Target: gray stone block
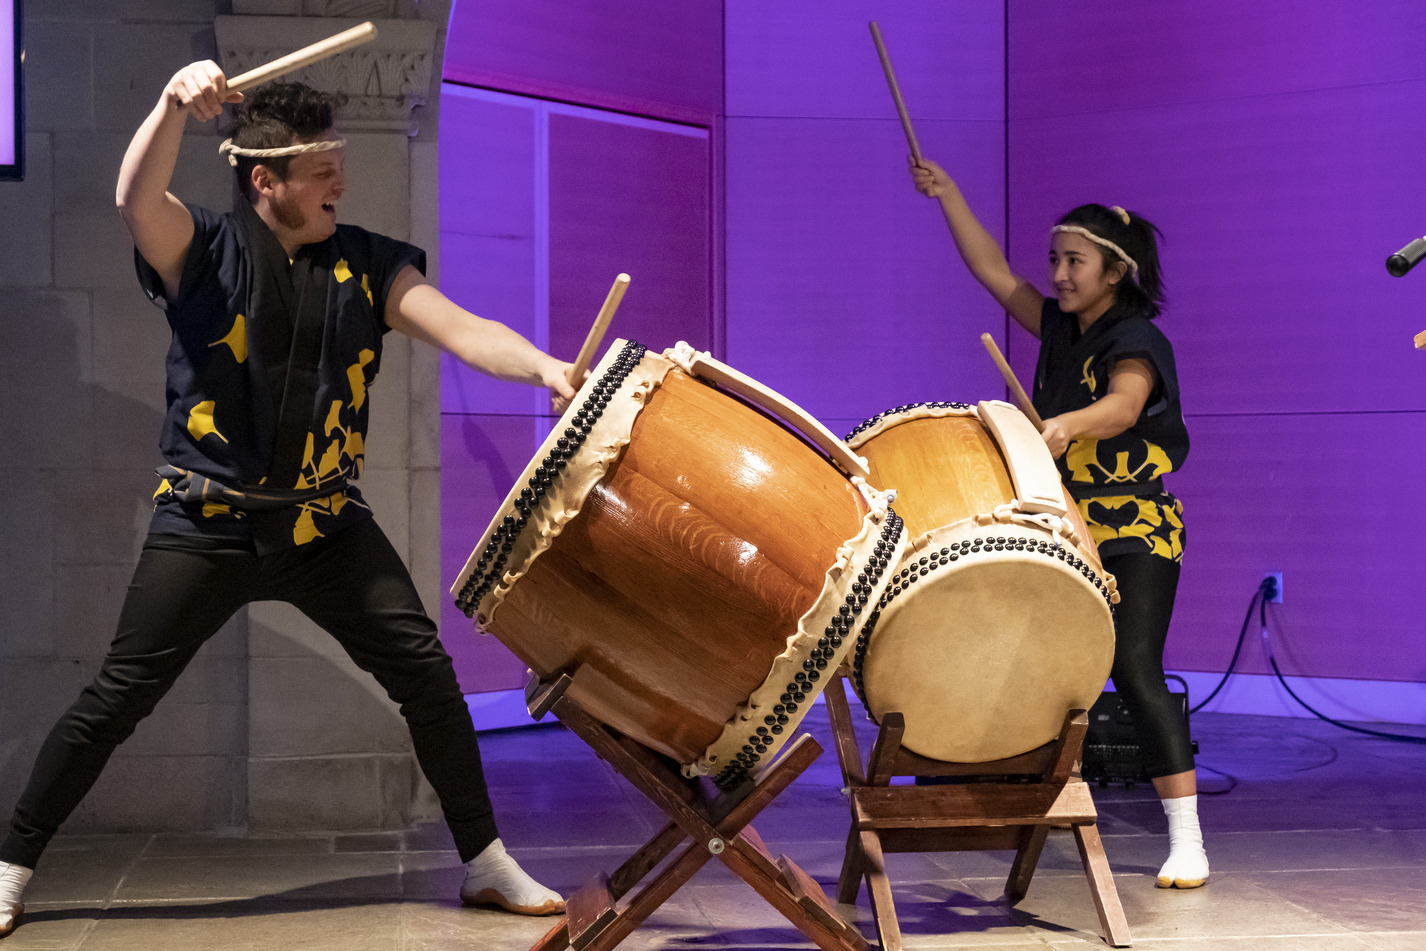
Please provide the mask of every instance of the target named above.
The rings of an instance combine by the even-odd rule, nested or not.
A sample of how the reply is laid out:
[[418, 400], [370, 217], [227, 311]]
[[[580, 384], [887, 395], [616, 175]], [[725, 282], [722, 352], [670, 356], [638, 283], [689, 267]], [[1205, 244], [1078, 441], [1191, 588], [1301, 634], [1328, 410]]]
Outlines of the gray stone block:
[[24, 464], [31, 472], [49, 467], [76, 468], [91, 464], [90, 430], [93, 390], [86, 382], [92, 365], [90, 337], [90, 296], [80, 292], [8, 290], [0, 296], [0, 444], [12, 448], [5, 460], [6, 465]]
[[115, 189], [121, 161], [132, 133], [94, 133], [86, 126], [80, 131], [57, 131], [53, 137], [55, 180], [54, 213], [59, 214], [118, 215], [115, 205]]
[[93, 128], [93, 35], [97, 25], [76, 19], [55, 20], [38, 15], [37, 4], [29, 4], [25, 26], [26, 61], [25, 65], [26, 125], [29, 131], [63, 131], [86, 130]]
[[174, 22], [171, 13], [167, 18], [170, 22], [126, 22], [107, 24], [95, 33], [93, 74], [105, 81], [94, 83], [94, 126], [96, 130], [132, 134], [154, 107], [167, 83], [178, 70], [194, 61], [215, 59], [216, 48], [211, 25], [212, 5], [202, 4], [208, 10], [197, 19], [205, 22]]
[[52, 610], [55, 621], [54, 643], [58, 656], [79, 660], [90, 670], [96, 669], [114, 637], [117, 619], [132, 575], [132, 566], [116, 564], [106, 565], [75, 565], [57, 564], [52, 569], [57, 591]]
[[55, 496], [54, 521], [57, 564], [132, 566], [137, 558], [152, 510], [151, 496], [158, 482], [152, 473], [127, 470], [104, 471], [91, 469], [56, 473], [53, 477]]
[[248, 763], [248, 828], [253, 831], [381, 829], [384, 816], [395, 807], [383, 804], [382, 756], [341, 756], [292, 758], [255, 756]]
[[247, 703], [183, 702], [166, 696], [153, 713], [140, 724], [131, 738], [120, 747], [113, 759], [149, 759], [157, 757], [245, 757], [247, 750]]
[[408, 240], [410, 233], [410, 212], [408, 139], [404, 134], [392, 132], [380, 133], [343, 131], [347, 144], [345, 151], [345, 169], [348, 188], [339, 207], [339, 219], [400, 240]]
[[113, 756], [96, 786], [64, 827], [67, 832], [190, 831], [233, 827], [242, 823], [244, 800], [243, 764], [241, 758], [222, 756], [125, 756]]
[[[29, 467], [0, 468], [0, 524], [7, 537], [17, 541], [0, 551], [0, 577], [4, 578], [5, 593], [0, 598], [0, 658], [48, 658], [55, 654], [55, 610], [56, 596], [54, 566], [53, 488]], [[5, 417], [0, 415], [0, 431]]]
[[95, 361], [90, 379], [103, 390], [105, 400], [117, 397], [146, 406], [158, 421], [145, 441], [156, 447], [159, 425], [166, 410], [165, 393], [165, 365], [171, 334], [164, 312], [145, 297], [135, 278], [128, 287], [94, 294], [93, 300], [93, 349], [101, 358]]
[[0, 256], [0, 285], [9, 288], [43, 287], [51, 284], [53, 272], [52, 245], [54, 231], [52, 219], [53, 181], [50, 137], [44, 133], [26, 136], [25, 181], [7, 184], [0, 191], [0, 247], [5, 250]]
[[374, 679], [348, 661], [338, 666], [322, 658], [252, 659], [249, 680], [250, 711], [249, 750], [254, 757], [403, 752], [410, 749], [409, 732], [395, 708]]
[[106, 212], [56, 215], [54, 219], [54, 283], [61, 288], [114, 289], [132, 292], [135, 287], [132, 240], [117, 212]]

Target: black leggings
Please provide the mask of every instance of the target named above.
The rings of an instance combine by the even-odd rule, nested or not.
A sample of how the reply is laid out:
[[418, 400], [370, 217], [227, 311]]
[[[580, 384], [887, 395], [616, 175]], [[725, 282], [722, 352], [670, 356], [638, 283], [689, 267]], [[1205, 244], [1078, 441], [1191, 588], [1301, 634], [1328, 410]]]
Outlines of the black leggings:
[[1181, 700], [1170, 692], [1164, 680], [1163, 655], [1180, 573], [1180, 563], [1144, 552], [1105, 557], [1104, 568], [1116, 578], [1121, 600], [1115, 609], [1116, 646], [1111, 676], [1116, 690], [1128, 708], [1145, 754], [1144, 766], [1149, 777], [1156, 778], [1193, 770], [1194, 762], [1187, 725], [1181, 711]]
[[375, 522], [368, 519], [327, 538], [263, 557], [242, 549], [195, 550], [190, 543], [150, 535], [136, 568], [110, 649], [95, 679], [56, 724], [41, 748], [0, 850], [0, 860], [33, 869], [49, 841], [95, 783], [113, 751], [157, 705], [199, 649], [243, 604], [272, 599], [291, 603], [335, 638], [359, 667], [375, 677], [407, 721], [418, 762], [437, 793], [463, 862], [470, 860], [498, 836], [471, 717], [434, 623], [427, 617], [405, 565]]

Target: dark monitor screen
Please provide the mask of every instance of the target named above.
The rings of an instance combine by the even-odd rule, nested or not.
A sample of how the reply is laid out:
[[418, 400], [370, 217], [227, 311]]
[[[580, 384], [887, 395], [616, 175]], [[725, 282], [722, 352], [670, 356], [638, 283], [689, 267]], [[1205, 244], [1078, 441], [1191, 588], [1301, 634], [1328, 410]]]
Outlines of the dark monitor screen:
[[24, 163], [22, 62], [23, 58], [21, 0], [0, 0], [0, 180], [23, 180]]

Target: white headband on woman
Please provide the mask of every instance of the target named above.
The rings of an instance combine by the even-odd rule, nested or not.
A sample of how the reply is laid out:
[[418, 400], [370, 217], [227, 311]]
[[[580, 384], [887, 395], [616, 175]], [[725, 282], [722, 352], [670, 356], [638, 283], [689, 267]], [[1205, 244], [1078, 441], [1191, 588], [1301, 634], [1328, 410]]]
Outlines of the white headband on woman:
[[346, 143], [345, 138], [327, 139], [283, 147], [266, 149], [257, 149], [245, 148], [234, 145], [230, 137], [220, 144], [219, 153], [227, 156], [230, 165], [236, 167], [238, 156], [253, 158], [264, 158], [288, 156], [314, 152], [321, 152], [343, 147]]
[[1119, 246], [1079, 225], [1055, 225], [1051, 230], [1051, 234], [1060, 233], [1073, 233], [1082, 235], [1095, 243], [1112, 251], [1129, 267], [1131, 274], [1136, 277], [1138, 270], [1138, 264]]

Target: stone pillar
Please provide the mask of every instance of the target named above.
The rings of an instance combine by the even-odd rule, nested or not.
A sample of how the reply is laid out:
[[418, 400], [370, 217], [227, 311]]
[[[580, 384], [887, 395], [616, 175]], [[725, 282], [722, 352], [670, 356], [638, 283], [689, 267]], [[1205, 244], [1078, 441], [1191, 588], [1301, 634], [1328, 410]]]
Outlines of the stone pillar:
[[[413, 820], [439, 814], [416, 766], [403, 720], [375, 682], [354, 666], [332, 639], [287, 605], [263, 603], [249, 609], [248, 827], [257, 830], [402, 828]], [[420, 176], [434, 176], [434, 164], [414, 174], [412, 142], [420, 124], [415, 111], [431, 97], [438, 24], [427, 20], [395, 18], [415, 9], [394, 0], [233, 0], [234, 15], [217, 17], [214, 23], [220, 65], [230, 77], [371, 18], [378, 30], [375, 41], [284, 76], [347, 97], [335, 120], [346, 137], [347, 190], [339, 218], [402, 240], [418, 240], [435, 228], [413, 220], [413, 184]], [[434, 448], [431, 387], [439, 372], [435, 354], [395, 333], [386, 337], [381, 372], [372, 393], [372, 421], [362, 488], [381, 525], [412, 568], [429, 611], [438, 608], [438, 543], [430, 508]]]

